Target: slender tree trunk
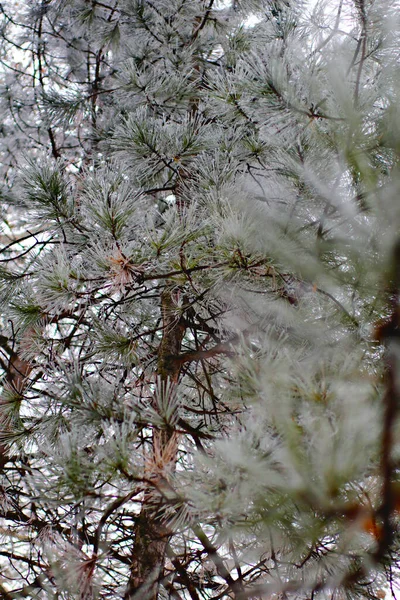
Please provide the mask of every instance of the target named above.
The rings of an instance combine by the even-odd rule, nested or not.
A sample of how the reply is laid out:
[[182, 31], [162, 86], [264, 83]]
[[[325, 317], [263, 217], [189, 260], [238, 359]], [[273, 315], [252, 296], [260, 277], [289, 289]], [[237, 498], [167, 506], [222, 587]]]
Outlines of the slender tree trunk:
[[[171, 536], [171, 531], [160, 513], [159, 508], [163, 501], [162, 495], [157, 495], [156, 484], [166, 478], [167, 474], [162, 470], [170, 468], [175, 464], [178, 444], [176, 434], [171, 430], [153, 428], [153, 463], [156, 467], [153, 473], [148, 473], [148, 478], [154, 480], [155, 485], [145, 493], [140, 514], [135, 525], [134, 542], [129, 582], [124, 596], [125, 600], [130, 600], [134, 598], [142, 600], [157, 600], [160, 581], [163, 573], [167, 545]], [[167, 284], [161, 296], [161, 308], [163, 333], [159, 348], [157, 372], [162, 382], [170, 381], [177, 383], [180, 367], [175, 357], [180, 354], [182, 341], [185, 331], [185, 327], [182, 317], [178, 312], [174, 298], [176, 291], [172, 284]]]
[[[171, 533], [163, 520], [157, 517], [157, 510], [154, 505], [154, 490], [150, 490], [145, 496], [135, 530], [134, 550], [132, 556], [131, 570], [125, 600], [129, 600], [134, 597], [141, 600], [157, 600], [159, 585], [162, 576], [166, 553], [166, 549], [170, 539]], [[181, 354], [181, 347], [186, 328], [181, 314], [174, 299], [179, 290], [173, 283], [167, 283], [161, 296], [161, 309], [163, 332], [158, 355], [157, 373], [163, 382], [170, 381], [177, 384], [181, 365], [180, 361], [175, 358]], [[157, 453], [161, 457], [165, 454], [169, 460], [169, 465], [175, 465], [178, 446], [178, 442], [175, 432], [153, 428], [153, 453]], [[188, 175], [187, 170], [181, 170], [174, 191], [178, 212], [182, 213], [185, 203], [181, 188]], [[204, 26], [209, 15], [209, 9], [207, 15], [200, 23], [196, 22], [193, 31], [193, 42]], [[198, 98], [193, 98], [190, 102], [190, 113], [193, 118], [196, 114], [198, 109]], [[195, 63], [194, 68], [199, 73], [199, 65]], [[211, 9], [214, 0], [209, 4]]]
[[[22, 396], [28, 381], [28, 378], [32, 370], [32, 365], [27, 361], [21, 358], [17, 352], [8, 348], [9, 356], [8, 368], [5, 376], [3, 388], [4, 392], [0, 397], [0, 432], [7, 430], [8, 417], [6, 404], [7, 400], [4, 394], [7, 391], [13, 395], [18, 395]], [[9, 459], [9, 455], [6, 446], [0, 443], [0, 473], [2, 472]]]

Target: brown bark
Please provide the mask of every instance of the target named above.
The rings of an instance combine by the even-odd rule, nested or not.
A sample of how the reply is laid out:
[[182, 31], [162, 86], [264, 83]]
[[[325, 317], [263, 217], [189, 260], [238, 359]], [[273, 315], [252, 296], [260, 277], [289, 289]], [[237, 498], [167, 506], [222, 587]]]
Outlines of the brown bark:
[[[162, 577], [167, 547], [172, 533], [158, 515], [154, 502], [154, 490], [150, 490], [144, 497], [141, 511], [136, 524], [130, 577], [125, 596], [125, 600], [136, 598], [140, 600], [157, 600], [160, 581]], [[174, 283], [167, 283], [161, 295], [161, 310], [163, 333], [158, 352], [157, 374], [163, 382], [168, 380], [177, 384], [182, 363], [178, 358], [181, 353], [182, 342], [186, 329], [185, 320], [174, 299], [179, 290]], [[173, 431], [153, 428], [153, 457], [155, 465], [159, 457], [169, 457], [164, 462], [165, 472], [156, 469], [154, 479], [166, 481], [168, 468], [175, 465], [178, 446], [178, 435]], [[183, 191], [183, 184], [189, 177], [189, 173], [186, 169], [178, 168], [174, 191], [178, 213], [181, 215], [186, 203]], [[211, 0], [202, 21], [195, 21], [192, 36], [193, 43], [205, 25], [210, 15], [214, 0]], [[189, 111], [192, 117], [196, 115], [198, 108], [198, 98], [194, 97], [189, 104]], [[199, 72], [199, 63], [194, 63], [194, 70]], [[161, 495], [158, 502], [162, 502]]]
[[[157, 490], [168, 477], [168, 470], [174, 467], [178, 444], [177, 434], [173, 431], [153, 428], [153, 455], [147, 479], [154, 481], [154, 487], [148, 489], [144, 496], [141, 510], [135, 526], [134, 539], [134, 546], [131, 559], [130, 577], [124, 598], [130, 600], [134, 598], [142, 600], [157, 600], [160, 580], [162, 578], [167, 546], [171, 535], [171, 531], [160, 513], [160, 508], [163, 501], [162, 495]], [[167, 284], [161, 296], [161, 309], [163, 333], [159, 348], [158, 357], [157, 373], [162, 382], [169, 380], [176, 383], [179, 377], [180, 365], [174, 358], [180, 354], [182, 341], [185, 331], [184, 322], [174, 301], [176, 291], [173, 285]]]
[[[9, 357], [8, 366], [5, 377], [3, 388], [5, 392], [9, 392], [14, 395], [18, 395], [22, 396], [32, 369], [32, 364], [22, 358], [13, 350], [9, 349]], [[0, 443], [0, 472], [2, 472], [6, 463], [8, 462], [9, 458], [6, 446]], [[4, 392], [0, 398], [0, 432], [7, 428], [7, 414], [2, 414], [2, 405], [5, 401]]]

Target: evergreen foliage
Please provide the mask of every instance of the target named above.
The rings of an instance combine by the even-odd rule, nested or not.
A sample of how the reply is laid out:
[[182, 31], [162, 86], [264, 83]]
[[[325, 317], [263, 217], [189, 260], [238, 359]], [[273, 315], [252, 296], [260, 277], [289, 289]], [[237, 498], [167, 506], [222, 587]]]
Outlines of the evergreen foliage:
[[400, 305], [400, 250], [399, 3], [395, 0], [236, 0], [232, 3], [209, 0], [6, 0], [0, 4], [0, 101], [3, 117], [1, 129], [0, 368], [3, 382], [0, 401], [0, 598], [162, 600], [369, 598], [395, 597], [400, 565]]

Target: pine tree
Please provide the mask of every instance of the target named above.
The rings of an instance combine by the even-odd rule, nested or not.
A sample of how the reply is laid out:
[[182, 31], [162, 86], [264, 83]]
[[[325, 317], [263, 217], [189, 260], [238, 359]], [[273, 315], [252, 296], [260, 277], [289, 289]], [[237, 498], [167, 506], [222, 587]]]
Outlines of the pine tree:
[[2, 211], [0, 283], [2, 388], [0, 410], [1, 527], [0, 596], [4, 598], [122, 598], [126, 600], [350, 597], [382, 598], [396, 588], [400, 556], [399, 403], [399, 331], [400, 255], [398, 202], [400, 133], [398, 123], [398, 3], [394, 0], [339, 0], [309, 4], [301, 0], [238, 0], [231, 4], [207, 0], [40, 0], [1, 4], [1, 101], [4, 117], [1, 134]]

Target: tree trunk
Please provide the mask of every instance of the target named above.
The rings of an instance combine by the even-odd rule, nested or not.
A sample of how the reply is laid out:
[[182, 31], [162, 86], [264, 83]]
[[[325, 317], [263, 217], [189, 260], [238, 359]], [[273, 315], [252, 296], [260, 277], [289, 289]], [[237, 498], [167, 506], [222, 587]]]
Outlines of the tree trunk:
[[[134, 542], [129, 582], [124, 596], [125, 600], [130, 600], [134, 598], [142, 600], [157, 600], [160, 581], [162, 578], [166, 552], [166, 548], [172, 533], [159, 511], [163, 501], [162, 495], [158, 494], [155, 487], [151, 487], [144, 495], [141, 511], [135, 525]], [[176, 358], [180, 352], [185, 329], [185, 325], [174, 301], [176, 289], [172, 284], [167, 284], [161, 296], [161, 309], [163, 332], [158, 355], [157, 373], [162, 382], [170, 381], [177, 383], [180, 367], [179, 362]], [[153, 428], [153, 463], [155, 468], [147, 474], [147, 478], [153, 480], [155, 484], [167, 478], [166, 468], [170, 468], [175, 464], [178, 444], [175, 432], [164, 429]]]
[[[27, 361], [21, 358], [18, 353], [7, 347], [9, 354], [8, 368], [5, 375], [3, 389], [6, 393], [8, 391], [13, 395], [23, 396], [24, 390], [27, 384], [29, 376], [32, 370], [32, 365]], [[7, 400], [2, 393], [0, 397], [0, 431], [6, 431], [8, 426], [8, 413]], [[0, 474], [9, 459], [9, 455], [6, 446], [0, 443]]]

